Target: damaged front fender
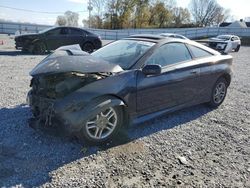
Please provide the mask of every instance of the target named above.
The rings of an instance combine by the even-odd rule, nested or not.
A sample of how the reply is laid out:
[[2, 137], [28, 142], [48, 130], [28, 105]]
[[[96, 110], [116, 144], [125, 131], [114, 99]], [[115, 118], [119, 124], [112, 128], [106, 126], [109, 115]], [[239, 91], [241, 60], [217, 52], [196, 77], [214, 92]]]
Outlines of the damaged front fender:
[[80, 131], [84, 125], [87, 120], [92, 118], [97, 114], [110, 107], [119, 106], [126, 106], [123, 101], [114, 97], [110, 97], [108, 98], [99, 98], [91, 102], [91, 104], [86, 105], [86, 107], [80, 110], [76, 111], [63, 111], [58, 114], [57, 113], [58, 117], [62, 117], [61, 121], [63, 121], [66, 129], [68, 133], [69, 132], [72, 133]]

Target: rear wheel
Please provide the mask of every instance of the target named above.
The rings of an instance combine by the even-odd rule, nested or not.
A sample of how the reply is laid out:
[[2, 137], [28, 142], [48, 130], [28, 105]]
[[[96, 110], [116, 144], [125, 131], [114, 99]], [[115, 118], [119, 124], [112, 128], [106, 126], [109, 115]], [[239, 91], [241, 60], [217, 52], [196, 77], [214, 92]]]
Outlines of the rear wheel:
[[34, 54], [45, 54], [46, 50], [46, 47], [44, 43], [42, 42], [37, 42], [34, 44], [33, 53]]
[[235, 50], [235, 52], [238, 52], [240, 48], [240, 46], [239, 44]]
[[82, 50], [86, 52], [91, 53], [94, 51], [94, 45], [92, 43], [88, 42], [86, 43], [81, 46]]
[[227, 89], [228, 85], [226, 80], [225, 78], [221, 78], [219, 79], [218, 79], [214, 86], [211, 96], [211, 101], [210, 99], [209, 105], [212, 107], [216, 107], [220, 106], [223, 102], [225, 98], [227, 93]]
[[98, 144], [104, 143], [112, 138], [116, 135], [117, 135], [121, 127], [122, 127], [123, 115], [122, 111], [120, 106], [116, 106], [114, 107], [108, 107], [103, 110], [100, 112], [95, 114], [95, 115], [88, 119], [83, 123], [83, 127], [79, 136], [91, 143]]

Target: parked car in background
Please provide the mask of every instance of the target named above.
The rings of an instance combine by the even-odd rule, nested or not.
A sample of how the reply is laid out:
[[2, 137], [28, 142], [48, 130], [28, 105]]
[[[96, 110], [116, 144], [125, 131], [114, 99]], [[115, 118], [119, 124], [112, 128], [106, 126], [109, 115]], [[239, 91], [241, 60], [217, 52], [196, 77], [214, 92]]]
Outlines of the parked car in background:
[[162, 33], [159, 35], [166, 37], [177, 38], [181, 39], [190, 40], [188, 38], [182, 35], [173, 33]]
[[216, 50], [224, 53], [228, 53], [234, 50], [236, 52], [238, 52], [240, 48], [241, 44], [241, 41], [239, 37], [234, 35], [218, 35], [217, 37], [211, 38], [209, 39], [208, 43], [209, 47], [210, 47]]
[[43, 54], [47, 51], [54, 50], [58, 48], [59, 47], [67, 45], [79, 44], [82, 50], [88, 52], [92, 52], [96, 49], [97, 49], [101, 48], [102, 44], [100, 37], [95, 34], [80, 28], [72, 27], [53, 27], [36, 34], [26, 34], [20, 35], [15, 37], [16, 49], [20, 49], [23, 51], [31, 52], [35, 54]]
[[124, 39], [113, 42], [90, 54], [80, 51], [63, 48], [57, 50], [39, 63], [30, 73], [32, 77], [30, 90], [27, 98], [34, 116], [31, 126], [54, 127], [58, 127], [87, 140], [94, 143], [103, 143], [118, 134], [120, 128], [125, 128], [131, 122], [142, 122], [160, 115], [202, 103], [207, 103], [213, 107], [217, 107], [222, 104], [226, 96], [227, 89], [231, 81], [231, 74], [232, 56], [228, 55], [222, 55], [218, 52], [212, 49], [193, 41], [166, 37], [158, 35], [136, 35]]

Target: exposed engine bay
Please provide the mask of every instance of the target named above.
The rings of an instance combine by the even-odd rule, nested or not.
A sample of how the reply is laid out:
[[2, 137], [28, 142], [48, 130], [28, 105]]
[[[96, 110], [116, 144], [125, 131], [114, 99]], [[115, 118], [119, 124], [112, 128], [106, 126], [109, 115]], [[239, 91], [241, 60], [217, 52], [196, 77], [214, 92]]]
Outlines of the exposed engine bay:
[[109, 75], [103, 75], [98, 73], [94, 74], [87, 74], [71, 72], [72, 73], [65, 73], [42, 76], [33, 77], [30, 85], [32, 88], [32, 94], [42, 97], [48, 98], [51, 99], [55, 99], [64, 97], [70, 93], [94, 81], [104, 78]]

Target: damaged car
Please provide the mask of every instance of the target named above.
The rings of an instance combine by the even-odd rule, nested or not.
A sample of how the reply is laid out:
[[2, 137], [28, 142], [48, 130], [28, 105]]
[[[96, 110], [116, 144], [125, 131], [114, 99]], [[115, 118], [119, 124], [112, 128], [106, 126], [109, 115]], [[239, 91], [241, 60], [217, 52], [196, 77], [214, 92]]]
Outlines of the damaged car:
[[119, 134], [119, 130], [124, 129], [131, 124], [135, 124], [184, 108], [202, 103], [207, 103], [213, 107], [218, 107], [224, 100], [231, 81], [231, 73], [232, 57], [228, 55], [222, 55], [218, 52], [193, 41], [173, 38], [168, 38], [158, 35], [135, 35], [109, 44], [91, 54], [68, 47], [59, 49], [41, 61], [30, 73], [32, 77], [30, 85], [31, 89], [28, 94], [27, 99], [33, 113], [32, 126], [51, 128], [56, 127], [69, 133], [80, 137], [91, 143], [99, 144], [107, 141]]
[[239, 37], [234, 35], [219, 35], [216, 37], [210, 38], [208, 42], [209, 47], [213, 48], [214, 49], [223, 53], [228, 53], [233, 51], [238, 52], [240, 49], [241, 45], [241, 41]]

